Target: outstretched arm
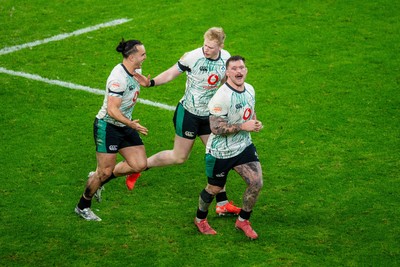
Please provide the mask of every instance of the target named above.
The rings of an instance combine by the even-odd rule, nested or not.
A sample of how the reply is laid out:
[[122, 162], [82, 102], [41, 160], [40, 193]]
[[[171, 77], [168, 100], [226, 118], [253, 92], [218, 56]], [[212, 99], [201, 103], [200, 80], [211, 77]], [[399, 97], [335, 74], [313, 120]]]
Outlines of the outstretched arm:
[[[176, 64], [171, 67], [157, 76], [152, 80], [149, 74], [147, 77], [141, 74], [135, 72], [133, 75], [136, 80], [138, 81], [141, 86], [149, 87], [150, 86], [156, 86], [164, 84], [174, 79], [182, 73], [179, 70], [176, 65]], [[153, 85], [152, 82], [151, 82], [153, 80]]]

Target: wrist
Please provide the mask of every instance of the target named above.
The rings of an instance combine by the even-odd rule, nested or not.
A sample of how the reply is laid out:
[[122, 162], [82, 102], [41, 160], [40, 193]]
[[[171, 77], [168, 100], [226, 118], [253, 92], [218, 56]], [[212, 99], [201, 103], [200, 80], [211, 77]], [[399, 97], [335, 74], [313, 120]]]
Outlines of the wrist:
[[149, 83], [149, 87], [151, 87], [155, 86], [155, 82], [154, 79], [151, 79]]

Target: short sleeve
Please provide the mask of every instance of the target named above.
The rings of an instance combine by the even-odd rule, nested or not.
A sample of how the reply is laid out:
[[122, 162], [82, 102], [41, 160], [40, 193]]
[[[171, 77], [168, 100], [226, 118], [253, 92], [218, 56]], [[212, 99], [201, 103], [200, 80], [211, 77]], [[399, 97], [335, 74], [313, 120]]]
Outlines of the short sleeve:
[[218, 90], [216, 94], [213, 96], [208, 105], [209, 110], [211, 115], [218, 116], [226, 116], [228, 113], [228, 108], [229, 100], [228, 96], [224, 95], [222, 90]]

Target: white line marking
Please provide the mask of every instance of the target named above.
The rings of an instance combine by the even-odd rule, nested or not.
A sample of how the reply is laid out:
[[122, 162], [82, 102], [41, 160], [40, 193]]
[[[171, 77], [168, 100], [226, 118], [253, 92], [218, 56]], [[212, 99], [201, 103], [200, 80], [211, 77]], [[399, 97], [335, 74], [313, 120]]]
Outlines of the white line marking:
[[128, 19], [122, 18], [124, 19], [119, 19], [89, 27], [85, 28], [69, 33], [65, 33], [61, 34], [48, 38], [45, 39], [14, 46], [8, 47], [6, 47], [0, 50], [0, 55], [2, 55], [14, 52], [26, 48], [30, 48], [39, 45], [54, 41], [62, 40], [68, 38], [72, 36], [76, 36], [82, 34], [97, 30], [101, 28], [114, 26], [117, 25], [130, 21], [130, 19]]
[[[0, 67], [0, 73], [3, 73], [8, 74], [13, 76], [17, 76], [29, 79], [38, 81], [71, 89], [81, 90], [84, 91], [100, 95], [104, 95], [105, 91], [103, 90], [93, 88], [72, 83], [58, 80], [54, 80], [42, 77], [38, 75], [21, 72], [10, 70]], [[143, 104], [153, 106], [164, 109], [174, 111], [176, 107], [172, 106], [171, 106], [161, 103], [139, 98], [138, 102]]]

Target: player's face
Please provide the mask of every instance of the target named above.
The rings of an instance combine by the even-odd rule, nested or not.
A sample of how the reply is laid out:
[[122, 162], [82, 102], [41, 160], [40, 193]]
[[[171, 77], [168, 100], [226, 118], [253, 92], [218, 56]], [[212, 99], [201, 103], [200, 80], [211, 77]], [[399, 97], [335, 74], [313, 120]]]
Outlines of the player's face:
[[137, 48], [138, 52], [134, 53], [130, 55], [129, 54], [129, 59], [131, 63], [132, 63], [135, 68], [136, 69], [140, 69], [142, 65], [142, 64], [146, 58], [146, 51], [144, 46], [142, 45], [138, 45]]
[[216, 59], [219, 57], [219, 53], [221, 49], [221, 48], [217, 42], [213, 40], [208, 40], [207, 38], [204, 42], [203, 48], [203, 52], [205, 57], [211, 59]]
[[247, 69], [243, 61], [241, 60], [237, 60], [239, 61], [231, 61], [226, 71], [226, 75], [228, 78], [228, 83], [229, 81], [238, 87], [240, 87], [244, 84], [247, 74]]

